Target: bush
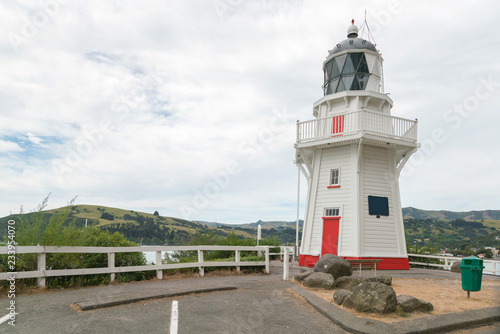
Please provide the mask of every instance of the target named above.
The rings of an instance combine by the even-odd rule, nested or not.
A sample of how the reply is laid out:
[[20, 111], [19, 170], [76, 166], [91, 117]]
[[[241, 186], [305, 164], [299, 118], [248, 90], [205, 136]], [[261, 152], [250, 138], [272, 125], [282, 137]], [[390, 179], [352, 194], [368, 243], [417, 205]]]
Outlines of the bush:
[[114, 216], [108, 213], [104, 212], [103, 212], [100, 218], [108, 220], [114, 220]]

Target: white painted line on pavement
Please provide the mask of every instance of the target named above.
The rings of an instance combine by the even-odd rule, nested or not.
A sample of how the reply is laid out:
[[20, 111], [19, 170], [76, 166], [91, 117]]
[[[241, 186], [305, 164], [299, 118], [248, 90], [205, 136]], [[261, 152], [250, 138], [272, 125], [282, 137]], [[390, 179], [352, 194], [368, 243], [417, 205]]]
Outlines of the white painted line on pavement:
[[5, 322], [10, 319], [10, 315], [8, 314], [6, 315], [1, 318], [0, 319], [0, 323], [1, 325], [4, 321]]
[[178, 309], [178, 301], [174, 300], [172, 303], [171, 315], [170, 328], [170, 334], [177, 334], [178, 332], [178, 316], [179, 318]]

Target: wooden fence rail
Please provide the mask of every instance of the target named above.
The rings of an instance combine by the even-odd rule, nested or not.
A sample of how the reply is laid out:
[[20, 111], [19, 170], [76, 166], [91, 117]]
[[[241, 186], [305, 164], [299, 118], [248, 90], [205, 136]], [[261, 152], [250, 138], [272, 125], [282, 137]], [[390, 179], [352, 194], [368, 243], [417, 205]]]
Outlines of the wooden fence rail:
[[[235, 267], [239, 271], [242, 266], [264, 266], [266, 273], [269, 273], [270, 260], [269, 259], [269, 246], [160, 246], [138, 247], [79, 247], [65, 246], [61, 247], [51, 246], [15, 246], [15, 254], [38, 254], [37, 271], [5, 272], [0, 272], [0, 280], [7, 280], [14, 276], [16, 279], [31, 278], [37, 278], [39, 287], [45, 287], [45, 281], [46, 277], [99, 274], [110, 274], [110, 282], [114, 282], [116, 273], [144, 271], [156, 270], [156, 275], [158, 279], [163, 279], [163, 269], [169, 269], [192, 268], [198, 267], [200, 275], [204, 277], [204, 267]], [[108, 260], [108, 267], [100, 268], [62, 269], [55, 270], [46, 267], [46, 254], [58, 254], [79, 253], [94, 253], [107, 254]], [[131, 252], [156, 252], [156, 264], [152, 265], [137, 266], [115, 267], [115, 253], [129, 253]], [[198, 262], [186, 263], [178, 263], [162, 264], [162, 252], [167, 252], [170, 251], [198, 251]], [[204, 251], [235, 251], [235, 261], [227, 262], [204, 262]], [[241, 251], [246, 251], [265, 252], [264, 261], [240, 261]], [[0, 246], [0, 254], [12, 254], [7, 246]]]
[[[461, 262], [462, 258], [461, 257], [441, 256], [432, 255], [416, 254], [408, 254], [410, 264], [425, 266], [429, 266], [438, 267], [442, 268], [446, 270], [450, 270], [453, 263], [456, 262]], [[491, 264], [491, 268], [484, 268], [483, 273], [489, 274], [496, 275], [500, 274], [500, 261], [483, 259], [483, 264]], [[411, 259], [414, 258], [423, 258], [438, 259], [440, 263], [434, 263], [418, 262]]]

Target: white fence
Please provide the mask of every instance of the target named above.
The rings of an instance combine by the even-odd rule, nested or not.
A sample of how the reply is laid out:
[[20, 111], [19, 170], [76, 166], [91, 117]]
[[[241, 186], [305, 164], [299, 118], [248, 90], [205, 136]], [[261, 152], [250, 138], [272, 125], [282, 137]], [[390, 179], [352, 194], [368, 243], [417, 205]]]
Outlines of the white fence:
[[[168, 269], [191, 268], [198, 267], [200, 275], [204, 276], [204, 267], [234, 267], [238, 270], [243, 266], [264, 266], [267, 273], [270, 273], [269, 246], [162, 246], [140, 247], [71, 247], [67, 246], [63, 247], [47, 246], [17, 246], [15, 249], [15, 254], [38, 254], [37, 271], [5, 272], [0, 272], [0, 280], [6, 280], [13, 276], [17, 279], [30, 278], [37, 278], [39, 287], [44, 287], [46, 277], [99, 274], [110, 274], [110, 281], [114, 282], [116, 273], [144, 271], [156, 270], [157, 279], [163, 279], [163, 270]], [[78, 253], [82, 254], [95, 253], [107, 254], [108, 260], [108, 267], [102, 268], [62, 269], [55, 270], [50, 268], [46, 268], [46, 254], [52, 254], [54, 253]], [[131, 252], [156, 252], [156, 264], [152, 265], [119, 267], [115, 267], [115, 253], [129, 253]], [[178, 263], [162, 264], [162, 251], [198, 251], [198, 262], [188, 263]], [[235, 251], [235, 261], [231, 262], [204, 262], [204, 251]], [[240, 260], [241, 251], [246, 251], [265, 252], [264, 261], [259, 261], [253, 262]], [[6, 245], [0, 248], [0, 254], [10, 254]]]
[[306, 121], [297, 123], [297, 143], [307, 142], [336, 137], [346, 137], [358, 133], [362, 131], [376, 135], [402, 140], [414, 142], [417, 140], [417, 121], [368, 111], [361, 110], [361, 111], [350, 112], [333, 116]]
[[[444, 268], [446, 270], [450, 270], [454, 262], [462, 262], [462, 257], [438, 256], [433, 255], [411, 254], [407, 254], [410, 259], [409, 263], [416, 265], [428, 266]], [[500, 275], [500, 261], [491, 260], [487, 260], [483, 259], [483, 265], [486, 265], [482, 272], [485, 274]], [[441, 263], [434, 263], [416, 262], [411, 260], [412, 257], [439, 259]]]

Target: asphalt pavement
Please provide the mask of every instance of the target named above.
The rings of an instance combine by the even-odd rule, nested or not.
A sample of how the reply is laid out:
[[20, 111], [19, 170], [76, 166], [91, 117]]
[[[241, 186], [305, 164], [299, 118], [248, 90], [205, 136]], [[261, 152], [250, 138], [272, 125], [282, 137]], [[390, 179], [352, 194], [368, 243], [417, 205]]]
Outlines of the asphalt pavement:
[[[241, 275], [157, 280], [55, 291], [16, 297], [16, 327], [11, 326], [6, 322], [0, 324], [0, 333], [172, 333], [174, 329], [181, 333], [385, 333], [427, 333], [446, 332], [480, 325], [467, 332], [484, 334], [497, 333], [500, 316], [500, 308], [491, 308], [477, 312], [469, 311], [444, 316], [437, 316], [400, 322], [395, 325], [355, 317], [332, 304], [327, 302], [295, 284], [282, 280], [282, 262], [272, 263], [270, 275]], [[456, 279], [461, 275], [438, 270], [412, 269], [408, 271], [385, 271], [381, 273], [397, 277]], [[300, 268], [296, 262], [290, 266], [290, 277], [309, 268]], [[0, 298], [0, 312], [7, 312], [8, 298]], [[177, 316], [173, 329], [173, 307]], [[484, 275], [483, 279], [500, 279]]]

